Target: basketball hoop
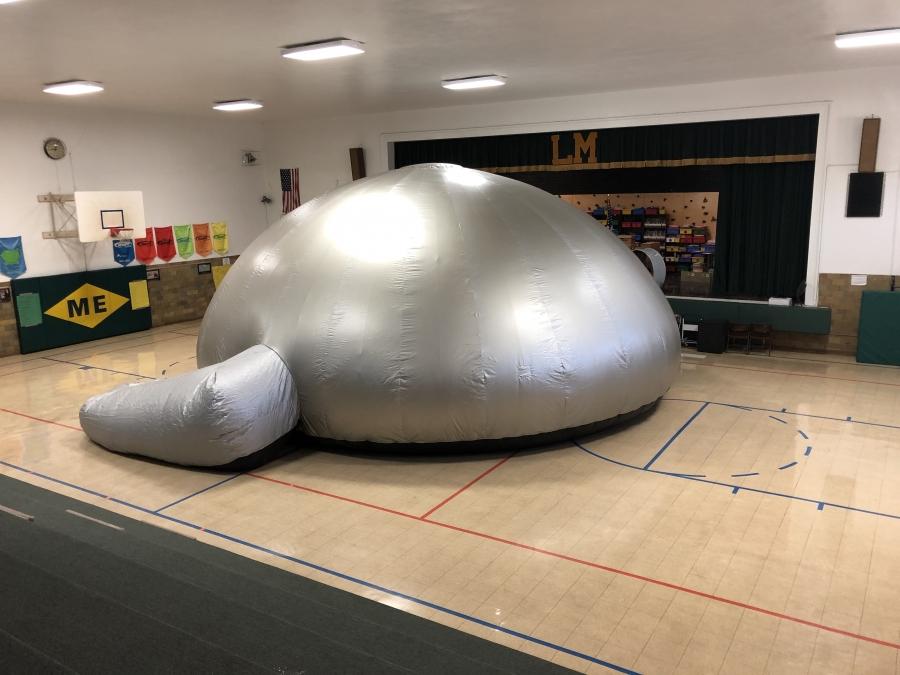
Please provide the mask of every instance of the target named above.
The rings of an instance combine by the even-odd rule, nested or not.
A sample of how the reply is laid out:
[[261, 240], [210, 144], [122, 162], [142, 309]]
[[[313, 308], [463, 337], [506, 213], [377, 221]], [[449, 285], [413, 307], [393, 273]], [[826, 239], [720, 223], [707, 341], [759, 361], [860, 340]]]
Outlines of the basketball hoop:
[[108, 228], [110, 239], [116, 239], [120, 240], [125, 239], [133, 239], [134, 231], [132, 228]]

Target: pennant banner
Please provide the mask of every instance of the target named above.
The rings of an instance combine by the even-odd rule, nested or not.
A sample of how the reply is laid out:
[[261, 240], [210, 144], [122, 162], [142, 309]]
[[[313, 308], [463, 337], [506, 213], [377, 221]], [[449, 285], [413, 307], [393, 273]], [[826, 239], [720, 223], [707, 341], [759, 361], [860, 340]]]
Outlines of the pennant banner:
[[135, 254], [139, 262], [145, 265], [150, 264], [156, 257], [156, 246], [153, 238], [153, 234], [150, 227], [147, 231], [147, 236], [140, 238], [134, 240]]
[[16, 278], [26, 272], [26, 266], [21, 236], [0, 238], [0, 273], [10, 278]]
[[210, 234], [210, 227], [209, 223], [193, 224], [194, 241], [196, 253], [204, 257], [209, 255], [212, 251], [212, 242]]
[[157, 256], [165, 262], [170, 261], [175, 255], [175, 242], [172, 225], [164, 227], [153, 227], [156, 242]]
[[134, 241], [127, 239], [113, 239], [113, 252], [115, 262], [123, 266], [126, 266], [135, 260], [135, 250]]
[[211, 224], [213, 247], [217, 254], [223, 255], [228, 252], [229, 247], [228, 236], [228, 230], [226, 222], [215, 222]]
[[191, 257], [194, 253], [194, 242], [192, 225], [175, 225], [173, 229], [176, 244], [178, 252], [181, 257], [186, 259]]

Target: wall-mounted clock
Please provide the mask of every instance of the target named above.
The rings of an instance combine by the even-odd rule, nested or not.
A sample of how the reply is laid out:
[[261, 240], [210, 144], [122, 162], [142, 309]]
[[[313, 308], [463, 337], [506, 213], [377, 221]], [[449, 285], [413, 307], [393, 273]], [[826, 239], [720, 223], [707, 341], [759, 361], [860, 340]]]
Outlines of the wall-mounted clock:
[[59, 160], [65, 157], [67, 150], [65, 145], [61, 139], [51, 137], [45, 140], [43, 147], [46, 156], [54, 160]]

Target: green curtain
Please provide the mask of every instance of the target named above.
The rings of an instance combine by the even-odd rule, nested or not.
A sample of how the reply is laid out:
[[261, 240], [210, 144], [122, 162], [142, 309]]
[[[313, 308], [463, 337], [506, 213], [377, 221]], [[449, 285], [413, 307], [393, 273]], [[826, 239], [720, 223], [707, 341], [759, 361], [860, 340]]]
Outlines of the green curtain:
[[[818, 115], [793, 116], [584, 130], [579, 132], [583, 138], [596, 133], [596, 161], [601, 162], [615, 162], [670, 161], [727, 158], [762, 157], [778, 155], [815, 154], [816, 150]], [[552, 136], [558, 136], [558, 152], [561, 157], [573, 154], [575, 150], [572, 131], [396, 142], [394, 146], [394, 168], [425, 162], [449, 162], [472, 168], [516, 167], [551, 164], [552, 159]]]
[[814, 165], [813, 161], [777, 164], [739, 165], [725, 167], [721, 188], [717, 224], [715, 270], [713, 281], [713, 294], [735, 298], [793, 297], [802, 281], [806, 279]]

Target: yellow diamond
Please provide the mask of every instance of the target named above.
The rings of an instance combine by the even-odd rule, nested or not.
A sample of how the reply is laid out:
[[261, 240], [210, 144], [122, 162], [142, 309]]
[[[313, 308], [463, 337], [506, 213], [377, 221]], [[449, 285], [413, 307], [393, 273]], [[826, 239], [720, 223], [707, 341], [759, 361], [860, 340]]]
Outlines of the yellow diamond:
[[47, 315], [90, 328], [95, 327], [124, 305], [128, 303], [128, 299], [122, 296], [95, 286], [91, 284], [84, 284], [61, 300], [44, 313]]

